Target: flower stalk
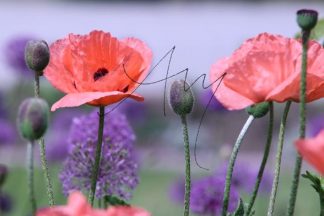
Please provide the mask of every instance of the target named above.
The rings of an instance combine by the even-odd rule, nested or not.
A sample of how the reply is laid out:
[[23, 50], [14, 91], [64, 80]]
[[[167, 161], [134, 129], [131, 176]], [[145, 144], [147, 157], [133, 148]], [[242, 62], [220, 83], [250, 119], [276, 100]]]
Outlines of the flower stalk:
[[236, 141], [231, 154], [229, 163], [227, 169], [226, 180], [224, 194], [222, 212], [222, 216], [226, 216], [227, 214], [228, 209], [230, 192], [232, 175], [233, 173], [235, 163], [240, 147], [244, 137], [245, 137], [246, 133], [251, 125], [253, 121], [256, 118], [252, 115], [250, 115], [247, 120], [242, 129]]
[[277, 191], [279, 182], [280, 171], [281, 167], [281, 163], [282, 153], [284, 141], [285, 132], [287, 119], [288, 114], [290, 109], [291, 101], [287, 101], [286, 104], [280, 125], [279, 134], [278, 144], [276, 157], [275, 170], [273, 183], [271, 192], [269, 205], [267, 214], [268, 216], [272, 216], [274, 212], [274, 208]]
[[92, 171], [91, 186], [88, 198], [89, 203], [90, 203], [92, 207], [94, 203], [94, 199], [96, 190], [97, 180], [99, 173], [101, 156], [102, 146], [103, 135], [104, 123], [105, 112], [105, 108], [104, 106], [100, 106], [99, 109], [99, 119], [98, 136], [98, 140], [96, 148], [95, 159], [93, 169]]
[[258, 173], [256, 182], [253, 190], [252, 195], [248, 204], [247, 210], [246, 211], [245, 216], [249, 216], [251, 212], [258, 193], [259, 188], [263, 175], [264, 171], [268, 158], [270, 151], [272, 141], [273, 129], [274, 114], [273, 107], [273, 103], [271, 102], [269, 102], [269, 122], [267, 136], [266, 143], [263, 155], [263, 157]]
[[28, 188], [29, 200], [31, 205], [32, 215], [34, 216], [36, 213], [37, 206], [35, 197], [34, 182], [34, 143], [32, 142], [28, 142], [27, 151], [27, 164], [28, 182]]

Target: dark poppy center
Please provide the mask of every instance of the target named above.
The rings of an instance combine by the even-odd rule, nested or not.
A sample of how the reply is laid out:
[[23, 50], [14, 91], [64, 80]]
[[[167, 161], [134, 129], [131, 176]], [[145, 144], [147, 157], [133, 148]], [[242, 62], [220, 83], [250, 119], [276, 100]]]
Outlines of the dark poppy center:
[[100, 68], [94, 73], [93, 77], [94, 81], [96, 81], [101, 78], [108, 74], [110, 72], [105, 68]]

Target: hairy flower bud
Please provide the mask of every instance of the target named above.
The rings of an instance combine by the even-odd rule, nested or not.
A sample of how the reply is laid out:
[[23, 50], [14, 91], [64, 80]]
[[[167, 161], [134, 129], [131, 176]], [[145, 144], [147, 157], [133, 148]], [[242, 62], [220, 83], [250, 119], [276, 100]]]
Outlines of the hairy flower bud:
[[172, 83], [170, 91], [170, 104], [172, 108], [175, 113], [182, 116], [183, 115], [189, 114], [192, 110], [194, 102], [194, 97], [190, 87], [188, 83], [187, 83], [183, 80], [177, 80]]
[[256, 104], [251, 106], [246, 109], [247, 112], [255, 118], [260, 118], [264, 116], [268, 113], [270, 105], [269, 106], [269, 102], [261, 102], [263, 103]]
[[317, 22], [318, 18], [318, 12], [314, 10], [303, 9], [297, 11], [297, 22], [300, 28], [305, 31], [309, 31], [314, 28]]
[[31, 141], [36, 140], [43, 136], [46, 130], [48, 125], [49, 107], [46, 101], [42, 99], [38, 98], [28, 98], [23, 101], [19, 107], [17, 124], [22, 136], [26, 139]]
[[45, 41], [41, 40], [29, 40], [25, 48], [25, 60], [28, 67], [32, 70], [36, 72], [41, 73], [45, 69], [49, 62], [50, 58], [50, 53], [48, 45]]
[[0, 189], [1, 187], [5, 181], [5, 180], [7, 176], [8, 171], [6, 166], [2, 164], [0, 164]]

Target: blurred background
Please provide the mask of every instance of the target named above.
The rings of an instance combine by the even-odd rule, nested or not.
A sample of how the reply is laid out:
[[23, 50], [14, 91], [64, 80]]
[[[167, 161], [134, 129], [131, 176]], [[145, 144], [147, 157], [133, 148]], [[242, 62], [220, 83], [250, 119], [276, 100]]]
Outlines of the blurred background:
[[[109, 32], [119, 38], [133, 36], [141, 39], [147, 43], [154, 53], [154, 66], [169, 51], [175, 46], [169, 73], [174, 74], [188, 67], [188, 82], [192, 82], [202, 74], [207, 74], [206, 86], [209, 84], [209, 71], [212, 64], [222, 57], [230, 55], [245, 40], [262, 32], [267, 32], [292, 37], [298, 32], [295, 14], [298, 9], [309, 8], [317, 10], [321, 16], [324, 11], [324, 3], [320, 1], [263, 1], [259, 0], [243, 1], [195, 1], [191, 0], [149, 1], [49, 1], [0, 1], [0, 24], [2, 28], [0, 41], [0, 162], [9, 166], [9, 174], [0, 197], [0, 207], [7, 208], [5, 215], [26, 215], [29, 210], [25, 184], [26, 174], [24, 170], [26, 149], [25, 142], [20, 139], [16, 129], [15, 120], [19, 104], [25, 98], [33, 95], [33, 74], [25, 67], [23, 53], [26, 42], [31, 39], [43, 39], [50, 43], [71, 33], [86, 34], [95, 29]], [[147, 209], [155, 216], [182, 215], [181, 197], [176, 197], [183, 184], [184, 162], [181, 123], [179, 118], [172, 113], [164, 96], [169, 90], [170, 79], [165, 93], [164, 82], [140, 87], [139, 92], [146, 98], [144, 103], [127, 102], [117, 108], [126, 115], [137, 136], [136, 149], [140, 166], [140, 185], [135, 189], [131, 203]], [[208, 108], [202, 123], [197, 141], [196, 155], [198, 163], [209, 170], [200, 169], [192, 159], [193, 176], [198, 179], [218, 174], [222, 175], [233, 144], [240, 130], [248, 116], [245, 111], [227, 111], [214, 99]], [[45, 136], [51, 170], [54, 181], [56, 200], [59, 205], [65, 203], [58, 175], [68, 154], [67, 139], [70, 126], [74, 118], [89, 112], [93, 108], [84, 106], [80, 108], [65, 109], [51, 114], [51, 126]], [[291, 174], [295, 156], [293, 141], [297, 138], [298, 128], [298, 107], [294, 104], [289, 115], [283, 159], [283, 169], [275, 215], [282, 215], [286, 208], [289, 192]], [[244, 142], [238, 160], [237, 172], [244, 170], [255, 175], [261, 159], [266, 137], [267, 117], [255, 121]], [[266, 170], [264, 189], [256, 202], [256, 215], [265, 215], [271, 184], [280, 117], [284, 104], [275, 104], [275, 129], [272, 150]], [[194, 145], [200, 121], [208, 100], [212, 97], [210, 89], [202, 89], [202, 78], [193, 86], [196, 99], [194, 111], [189, 119], [190, 139], [192, 147], [192, 158], [194, 157]], [[302, 179], [297, 204], [296, 216], [316, 215], [319, 210], [319, 203], [316, 195], [308, 181]], [[324, 125], [323, 100], [309, 105], [309, 136], [313, 136]], [[47, 99], [50, 105], [63, 95], [52, 87], [45, 78], [41, 78], [41, 96]], [[37, 188], [36, 195], [39, 201], [39, 206], [46, 206], [47, 199], [38, 161], [36, 174]], [[147, 81], [154, 81], [166, 77], [169, 54], [155, 69]], [[238, 186], [239, 193], [247, 201], [251, 190]], [[237, 181], [250, 182], [251, 175], [237, 175]], [[166, 102], [166, 115], [164, 116], [164, 102]], [[185, 78], [183, 73], [175, 79]], [[312, 169], [305, 164], [303, 168]]]

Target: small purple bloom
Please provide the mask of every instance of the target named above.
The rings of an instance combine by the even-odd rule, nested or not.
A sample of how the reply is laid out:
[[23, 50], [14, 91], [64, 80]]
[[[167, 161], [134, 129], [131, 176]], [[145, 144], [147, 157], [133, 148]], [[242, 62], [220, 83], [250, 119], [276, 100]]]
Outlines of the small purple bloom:
[[318, 115], [313, 117], [309, 120], [308, 125], [309, 125], [308, 129], [309, 127], [309, 133], [311, 137], [315, 137], [320, 131], [324, 129], [324, 115]]
[[122, 102], [116, 109], [120, 110], [121, 112], [126, 114], [127, 118], [132, 122], [132, 121], [136, 122], [141, 121], [145, 118], [147, 117], [148, 109], [145, 103], [139, 103], [135, 101], [131, 100], [126, 100]]
[[33, 73], [29, 71], [25, 62], [25, 47], [28, 41], [36, 38], [29, 36], [15, 36], [17, 37], [13, 37], [10, 41], [9, 40], [4, 50], [8, 66], [9, 66], [14, 70], [24, 76], [28, 77], [32, 77]]
[[1, 119], [0, 120], [0, 129], [1, 127], [0, 134], [0, 146], [3, 145], [7, 145], [14, 144], [15, 141], [17, 136], [16, 131], [14, 128], [14, 126], [10, 124], [7, 120]]
[[181, 178], [176, 179], [176, 181], [171, 184], [170, 189], [170, 196], [173, 201], [180, 204], [183, 204], [184, 200], [185, 188], [185, 181], [184, 177], [179, 177]]
[[[135, 156], [134, 147], [135, 135], [126, 118], [123, 114], [114, 111], [105, 116], [105, 121], [101, 161], [96, 191], [97, 198], [101, 198], [106, 195], [113, 195], [128, 200], [131, 196], [131, 192], [137, 185], [139, 181], [138, 176], [138, 164]], [[70, 147], [69, 154], [64, 164], [63, 170], [60, 174], [60, 179], [62, 182], [64, 194], [68, 194], [72, 190], [88, 191], [91, 185], [91, 180], [97, 142], [98, 121], [99, 119], [97, 110], [90, 114], [74, 119], [67, 139]]]
[[209, 89], [201, 92], [199, 99], [200, 105], [204, 108], [208, 106], [208, 110], [217, 111], [223, 111], [227, 109], [216, 99], [216, 98], [213, 94], [213, 92]]
[[[209, 176], [204, 178], [197, 180], [192, 183], [191, 198], [191, 203], [190, 209], [191, 207], [192, 212], [202, 216], [206, 215], [207, 216], [219, 216], [221, 212], [223, 200], [225, 184], [225, 179], [213, 176]], [[235, 186], [232, 186], [230, 193], [229, 208], [229, 212], [233, 212], [237, 208], [239, 197], [237, 192]]]
[[7, 194], [3, 192], [0, 191], [0, 215], [2, 211], [2, 213], [7, 213], [11, 211], [12, 209], [12, 201], [11, 197]]

